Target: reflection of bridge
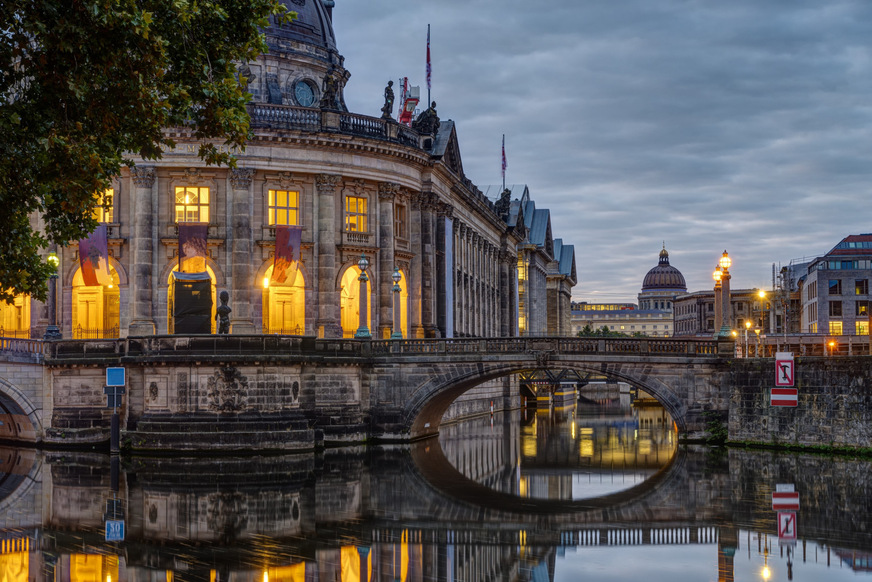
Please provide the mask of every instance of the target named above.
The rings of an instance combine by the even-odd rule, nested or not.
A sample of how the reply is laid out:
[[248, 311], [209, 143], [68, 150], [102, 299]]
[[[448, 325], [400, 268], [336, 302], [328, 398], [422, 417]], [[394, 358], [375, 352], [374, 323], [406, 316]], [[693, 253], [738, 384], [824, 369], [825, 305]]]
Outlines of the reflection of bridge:
[[[31, 537], [32, 547], [52, 553], [124, 553], [128, 568], [175, 570], [185, 563], [184, 579], [208, 578], [210, 569], [222, 571], [312, 562], [325, 569], [340, 562], [340, 548], [352, 546], [388, 559], [392, 544], [417, 543], [420, 562], [436, 568], [450, 548], [491, 561], [518, 560], [517, 547], [537, 548], [541, 556], [556, 547], [592, 544], [607, 545], [734, 543], [737, 529], [775, 532], [775, 515], [767, 503], [759, 503], [780, 482], [794, 482], [803, 497], [800, 538], [836, 546], [862, 548], [872, 544], [872, 533], [866, 528], [872, 517], [864, 488], [872, 477], [869, 463], [804, 456], [774, 457], [770, 454], [731, 450], [720, 462], [703, 452], [683, 451], [665, 470], [639, 487], [605, 498], [575, 502], [529, 500], [478, 489], [465, 476], [447, 469], [435, 440], [406, 448], [372, 451], [366, 455], [337, 450], [320, 457], [303, 455], [269, 458], [183, 459], [137, 458], [119, 488], [128, 530], [123, 543], [104, 543], [102, 528], [112, 493], [108, 458], [97, 456], [33, 456], [18, 488], [1, 501], [0, 539]], [[26, 457], [16, 457], [12, 466], [27, 466]], [[510, 480], [512, 471], [501, 472]]]
[[[534, 369], [563, 369], [590, 372], [643, 389], [662, 404], [681, 432], [702, 435], [705, 411], [730, 417], [730, 437], [764, 441], [784, 438], [792, 443], [865, 445], [868, 441], [868, 400], [859, 381], [867, 372], [862, 360], [804, 358], [796, 373], [803, 386], [800, 410], [771, 412], [772, 424], [745, 422], [767, 407], [771, 368], [758, 360], [730, 360], [733, 344], [701, 340], [632, 338], [502, 338], [383, 341], [334, 340], [286, 336], [229, 336], [155, 336], [115, 340], [61, 341], [42, 344], [10, 339], [0, 357], [0, 415], [7, 419], [0, 428], [13, 431], [0, 437], [68, 446], [106, 440], [110, 423], [103, 390], [103, 368], [122, 365], [128, 369], [128, 389], [121, 416], [127, 442], [134, 448], [218, 448], [307, 449], [325, 442], [350, 442], [368, 439], [413, 440], [438, 433], [444, 412], [459, 396], [476, 387]], [[507, 380], [493, 389], [504, 407], [514, 406], [518, 397]], [[814, 419], [825, 412], [837, 421], [823, 433]], [[770, 429], [785, 424], [789, 413], [795, 433]], [[832, 385], [847, 386], [836, 396]]]

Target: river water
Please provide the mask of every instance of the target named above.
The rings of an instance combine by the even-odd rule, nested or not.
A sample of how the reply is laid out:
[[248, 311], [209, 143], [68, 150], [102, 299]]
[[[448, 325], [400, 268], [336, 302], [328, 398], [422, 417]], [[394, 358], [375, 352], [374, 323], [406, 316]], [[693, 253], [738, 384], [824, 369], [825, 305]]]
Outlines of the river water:
[[[849, 458], [681, 445], [663, 408], [615, 394], [582, 399], [569, 407], [495, 414], [443, 427], [441, 437], [407, 446], [353, 447], [302, 455], [226, 457], [124, 457], [120, 459], [97, 453], [42, 452], [0, 447], [0, 582], [205, 582], [516, 581], [721, 580], [872, 580], [872, 520], [870, 514], [870, 461]], [[773, 509], [773, 493], [778, 504], [798, 503], [798, 509]]]

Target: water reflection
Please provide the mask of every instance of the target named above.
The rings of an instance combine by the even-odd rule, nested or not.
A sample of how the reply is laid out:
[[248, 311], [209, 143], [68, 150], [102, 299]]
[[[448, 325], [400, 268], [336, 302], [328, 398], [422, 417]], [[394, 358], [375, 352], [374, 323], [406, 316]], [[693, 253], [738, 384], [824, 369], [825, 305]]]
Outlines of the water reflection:
[[[770, 580], [854, 580], [868, 574], [872, 545], [872, 512], [867, 501], [872, 465], [864, 460], [754, 451], [679, 447], [657, 472], [635, 486], [590, 499], [521, 497], [521, 478], [543, 475], [541, 467], [525, 474], [524, 462], [558, 463], [537, 444], [537, 455], [525, 456], [520, 415], [507, 415], [451, 428], [458, 445], [452, 454], [473, 470], [476, 480], [454, 468], [436, 439], [408, 446], [340, 449], [309, 455], [233, 458], [125, 458], [113, 478], [113, 462], [108, 456], [0, 448], [0, 582], [273, 582], [629, 580], [762, 580], [767, 567]], [[556, 447], [576, 455], [574, 471], [581, 472], [603, 443], [618, 442], [624, 458], [641, 459], [654, 467], [658, 446], [670, 451], [668, 437], [653, 429], [660, 423], [639, 423], [638, 434], [607, 423], [619, 415], [581, 409], [568, 417], [552, 416], [575, 444]], [[772, 507], [772, 492], [784, 483], [793, 484], [801, 499], [794, 542], [779, 536], [779, 515]], [[581, 427], [592, 427], [593, 456], [580, 456]], [[652, 450], [643, 454], [636, 443], [649, 439]], [[546, 416], [534, 414], [527, 422], [539, 424]], [[112, 522], [123, 522], [123, 529], [107, 527]], [[609, 427], [600, 439], [596, 426]]]
[[673, 422], [662, 406], [652, 399], [634, 395], [614, 384], [584, 392], [579, 401], [565, 406], [527, 409], [470, 420], [456, 426], [444, 426], [439, 440], [446, 457], [466, 477], [497, 491], [535, 499], [578, 500], [607, 496], [636, 487], [661, 471], [672, 461], [677, 449], [677, 436]]

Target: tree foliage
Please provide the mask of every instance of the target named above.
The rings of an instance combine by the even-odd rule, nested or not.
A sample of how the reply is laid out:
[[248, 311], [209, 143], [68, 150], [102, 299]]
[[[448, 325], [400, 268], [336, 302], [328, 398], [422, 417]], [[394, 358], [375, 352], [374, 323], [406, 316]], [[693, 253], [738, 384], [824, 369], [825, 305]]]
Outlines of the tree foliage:
[[184, 126], [200, 143], [200, 156], [208, 163], [233, 163], [232, 157], [207, 140], [218, 138], [226, 145], [242, 148], [250, 131], [246, 104], [250, 98], [237, 76], [236, 63], [250, 61], [267, 49], [261, 29], [269, 24], [269, 17], [288, 18], [279, 0], [3, 0], [0, 4], [0, 242], [0, 299], [10, 300], [16, 293], [27, 293], [44, 300], [50, 267], [39, 254], [51, 242], [62, 244], [85, 237], [97, 226], [92, 214], [100, 193], [109, 187], [130, 154], [146, 159], [160, 159], [162, 146], [175, 146], [163, 129]]
[[642, 332], [634, 332], [629, 335], [622, 332], [610, 330], [608, 326], [603, 326], [599, 328], [595, 328], [590, 324], [586, 324], [577, 334], [578, 337], [647, 337]]

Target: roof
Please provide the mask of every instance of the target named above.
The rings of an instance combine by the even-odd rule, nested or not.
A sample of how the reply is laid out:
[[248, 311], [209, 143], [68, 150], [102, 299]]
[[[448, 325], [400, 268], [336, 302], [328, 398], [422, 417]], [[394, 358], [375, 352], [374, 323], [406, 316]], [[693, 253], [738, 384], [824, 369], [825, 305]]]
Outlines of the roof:
[[316, 0], [309, 2], [301, 2], [297, 0], [281, 0], [288, 10], [297, 14], [297, 18], [293, 21], [277, 25], [273, 23], [264, 31], [269, 44], [273, 45], [277, 41], [286, 40], [302, 42], [331, 51], [336, 51], [336, 42], [332, 24], [332, 20], [326, 9], [322, 0]]
[[830, 250], [827, 256], [841, 256], [864, 255], [868, 255], [872, 254], [872, 234], [860, 234], [856, 235], [850, 235], [846, 237]]

